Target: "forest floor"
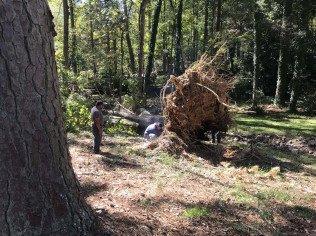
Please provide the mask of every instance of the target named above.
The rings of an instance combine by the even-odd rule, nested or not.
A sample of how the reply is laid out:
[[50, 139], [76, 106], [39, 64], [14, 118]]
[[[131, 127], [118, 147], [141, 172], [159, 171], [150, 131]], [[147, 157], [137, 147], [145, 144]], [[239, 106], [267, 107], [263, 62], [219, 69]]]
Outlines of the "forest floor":
[[[101, 155], [91, 154], [92, 137], [88, 132], [77, 135], [69, 135], [70, 150], [74, 169], [82, 188], [82, 194], [95, 213], [104, 231], [100, 234], [119, 235], [267, 235], [275, 234], [316, 235], [316, 144], [315, 135], [316, 119], [299, 116], [284, 115], [256, 117], [241, 115], [236, 116], [236, 126], [229, 132], [222, 145], [214, 145], [206, 142], [201, 144], [201, 149], [190, 155], [175, 157], [162, 152], [156, 152], [146, 148], [147, 144], [145, 140], [138, 136], [119, 134], [105, 136], [103, 143]], [[240, 157], [243, 153], [252, 154]]]

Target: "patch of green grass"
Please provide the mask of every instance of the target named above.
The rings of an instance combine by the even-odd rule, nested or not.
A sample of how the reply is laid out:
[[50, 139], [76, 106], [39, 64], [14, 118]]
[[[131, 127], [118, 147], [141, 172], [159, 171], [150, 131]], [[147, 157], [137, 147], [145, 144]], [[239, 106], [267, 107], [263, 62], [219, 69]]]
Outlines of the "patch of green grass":
[[139, 200], [139, 204], [143, 207], [148, 207], [154, 204], [152, 200], [148, 198], [144, 199]]
[[146, 157], [147, 155], [147, 154], [146, 150], [142, 149], [134, 149], [130, 148], [127, 150], [127, 154], [129, 155], [133, 155], [137, 156]]
[[316, 117], [309, 117], [293, 115], [284, 115], [284, 117], [279, 117], [279, 118], [268, 116], [251, 116], [243, 114], [239, 114], [235, 116], [237, 127], [237, 131], [244, 133], [251, 134], [255, 133], [256, 134], [272, 134], [297, 136], [298, 135], [309, 136], [313, 135], [316, 131]]
[[260, 209], [259, 214], [262, 219], [272, 221], [273, 219], [273, 213], [271, 211], [267, 210], [261, 210]]
[[260, 200], [265, 201], [273, 201], [273, 200], [281, 202], [286, 202], [290, 201], [294, 199], [294, 196], [291, 195], [287, 192], [283, 190], [277, 189], [266, 189], [268, 190], [263, 190], [258, 192], [255, 196]]
[[256, 198], [245, 191], [243, 187], [239, 185], [237, 185], [231, 192], [230, 194], [234, 197], [237, 202], [240, 203], [248, 204], [252, 203], [256, 201]]
[[188, 208], [183, 212], [183, 216], [187, 218], [192, 218], [190, 219], [195, 218], [206, 217], [210, 215], [210, 212], [208, 208], [200, 206], [193, 206], [195, 207], [190, 207]]
[[163, 164], [167, 166], [173, 166], [175, 164], [176, 160], [176, 158], [175, 157], [163, 152], [162, 153], [161, 152], [157, 158], [158, 161]]

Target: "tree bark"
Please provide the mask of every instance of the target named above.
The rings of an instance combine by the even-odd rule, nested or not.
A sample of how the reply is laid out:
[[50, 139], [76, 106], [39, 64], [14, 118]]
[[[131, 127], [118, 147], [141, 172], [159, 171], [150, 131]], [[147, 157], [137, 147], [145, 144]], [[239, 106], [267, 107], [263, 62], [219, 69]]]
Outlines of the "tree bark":
[[157, 36], [159, 20], [161, 9], [162, 4], [162, 0], [158, 0], [158, 2], [154, 12], [153, 23], [151, 33], [150, 43], [149, 48], [149, 52], [147, 65], [145, 78], [144, 85], [144, 91], [146, 91], [147, 87], [151, 85], [152, 82], [150, 78], [154, 63], [154, 57], [156, 41], [156, 36]]
[[2, 1], [0, 5], [0, 73], [1, 77], [0, 96], [0, 195], [0, 235], [86, 235], [90, 229], [92, 222], [91, 214], [79, 195], [79, 190], [68, 151], [65, 131], [63, 125], [57, 73], [54, 51], [53, 37], [55, 33], [50, 10], [46, 1], [38, 0], [20, 1]]
[[70, 0], [70, 14], [71, 32], [72, 37], [71, 42], [71, 64], [73, 72], [76, 74], [78, 73], [77, 56], [77, 37], [76, 33], [75, 16], [75, 4], [74, 0]]
[[129, 23], [129, 15], [127, 7], [126, 0], [124, 0], [123, 3], [123, 4], [125, 19], [124, 23], [125, 27], [125, 32], [126, 42], [127, 44], [130, 61], [130, 68], [132, 72], [132, 73], [136, 73], [135, 57], [134, 52], [132, 45], [130, 34]]
[[66, 69], [69, 69], [69, 9], [68, 0], [63, 0], [63, 13], [64, 17], [63, 24], [63, 51], [64, 61], [64, 65]]
[[140, 7], [139, 14], [139, 42], [138, 61], [138, 67], [139, 65], [138, 71], [138, 75], [140, 82], [140, 94], [143, 94], [143, 86], [142, 88], [143, 82], [144, 64], [144, 44], [145, 26], [145, 13], [146, 7], [148, 3], [148, 0], [142, 0]]
[[284, 107], [288, 98], [288, 92], [290, 80], [289, 69], [291, 64], [290, 53], [290, 42], [291, 44], [290, 37], [289, 29], [291, 22], [291, 17], [293, 0], [284, 0], [283, 12], [282, 27], [281, 35], [280, 40], [280, 44], [278, 64], [278, 74], [276, 91], [275, 96], [274, 104], [281, 107]]
[[180, 0], [180, 2], [178, 8], [176, 19], [176, 26], [175, 53], [174, 73], [176, 75], [180, 75], [181, 73], [181, 65], [182, 47], [182, 20], [183, 4], [183, 0]]

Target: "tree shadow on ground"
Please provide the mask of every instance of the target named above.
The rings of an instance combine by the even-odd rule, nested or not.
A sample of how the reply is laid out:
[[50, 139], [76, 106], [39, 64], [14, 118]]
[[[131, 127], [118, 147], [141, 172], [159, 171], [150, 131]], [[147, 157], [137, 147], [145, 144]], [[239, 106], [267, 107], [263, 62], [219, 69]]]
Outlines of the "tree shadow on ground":
[[[209, 143], [205, 143], [199, 142], [191, 148], [190, 152], [208, 161], [213, 165], [216, 166], [223, 162], [228, 162], [237, 167], [245, 167], [249, 168], [253, 166], [257, 166], [261, 169], [267, 171], [274, 167], [280, 167], [281, 172], [305, 172], [311, 175], [316, 176], [315, 170], [306, 166], [303, 160], [293, 157], [293, 154], [286, 156], [285, 160], [278, 159], [276, 155], [269, 155], [261, 150], [258, 146], [254, 145], [249, 146], [244, 148], [235, 147], [237, 151], [235, 155], [231, 158], [226, 158], [225, 155], [226, 147], [222, 145], [216, 145]], [[274, 151], [275, 147], [270, 145], [266, 145], [266, 148]], [[313, 160], [311, 160], [311, 164], [314, 164]]]
[[[140, 205], [136, 202], [133, 203], [146, 211], [146, 213], [129, 217], [121, 213], [108, 214], [105, 210], [98, 215], [101, 227], [98, 232], [99, 234], [106, 233], [110, 235], [266, 235], [277, 234], [312, 235], [316, 227], [313, 223], [316, 219], [316, 214], [315, 210], [307, 207], [299, 206], [290, 206], [282, 204], [274, 204], [265, 208], [259, 208], [245, 204], [229, 203], [222, 200], [218, 200], [211, 202], [206, 202], [188, 203], [180, 200], [163, 197], [157, 198], [146, 199], [150, 203], [145, 206]], [[182, 209], [182, 214], [177, 216], [176, 222], [168, 222], [168, 219], [156, 218], [155, 213], [162, 205], [166, 205], [170, 208], [176, 207]], [[200, 212], [199, 214], [186, 214], [186, 212]]]
[[68, 145], [71, 146], [76, 146], [86, 150], [92, 150], [93, 148], [91, 144], [83, 141], [79, 139], [69, 139], [68, 141]]
[[82, 196], [86, 198], [97, 193], [101, 191], [105, 191], [108, 190], [109, 187], [107, 183], [99, 183], [91, 181], [92, 182], [88, 182], [81, 184], [81, 192]]
[[130, 160], [123, 156], [118, 154], [114, 154], [110, 152], [101, 152], [100, 154], [102, 157], [100, 161], [106, 168], [114, 169], [119, 168], [130, 168], [134, 169], [137, 168], [141, 168], [143, 167], [139, 164]]

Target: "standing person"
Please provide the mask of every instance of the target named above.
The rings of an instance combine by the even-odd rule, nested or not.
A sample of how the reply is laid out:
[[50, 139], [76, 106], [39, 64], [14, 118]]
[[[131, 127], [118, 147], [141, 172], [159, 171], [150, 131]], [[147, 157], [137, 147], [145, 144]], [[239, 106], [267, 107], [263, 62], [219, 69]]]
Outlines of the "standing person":
[[93, 147], [95, 155], [100, 153], [100, 147], [102, 138], [103, 128], [103, 116], [102, 111], [103, 105], [104, 105], [102, 101], [98, 101], [95, 106], [91, 109], [91, 116], [93, 123], [92, 129], [94, 137], [94, 145]]

